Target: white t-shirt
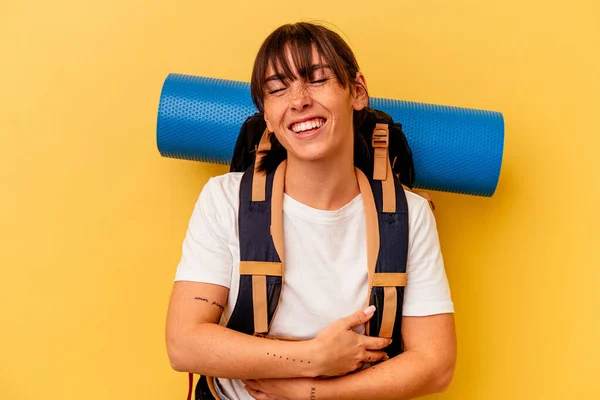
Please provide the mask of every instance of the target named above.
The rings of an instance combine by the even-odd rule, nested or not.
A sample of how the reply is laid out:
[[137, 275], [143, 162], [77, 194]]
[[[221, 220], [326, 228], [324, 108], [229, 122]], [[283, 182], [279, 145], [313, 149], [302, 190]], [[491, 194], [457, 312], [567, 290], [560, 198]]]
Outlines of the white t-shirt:
[[[339, 210], [327, 211], [311, 208], [284, 194], [283, 213], [285, 257], [285, 278], [278, 311], [272, 323], [269, 333], [276, 336], [310, 339], [315, 337], [321, 329], [333, 322], [365, 307], [367, 291], [366, 224], [362, 196], [358, 196]], [[228, 173], [209, 180], [202, 191], [192, 214], [175, 280], [217, 284], [230, 288], [229, 296], [221, 320], [221, 325], [226, 325], [232, 313], [239, 292], [239, 247], [238, 226], [239, 192], [242, 173]], [[407, 267], [407, 283], [404, 295], [403, 316], [420, 316], [455, 312], [444, 267], [435, 220], [426, 200], [416, 194], [406, 191], [409, 213], [409, 245]], [[221, 398], [252, 400], [240, 380], [218, 379], [225, 392]], [[356, 331], [364, 333], [364, 325]]]

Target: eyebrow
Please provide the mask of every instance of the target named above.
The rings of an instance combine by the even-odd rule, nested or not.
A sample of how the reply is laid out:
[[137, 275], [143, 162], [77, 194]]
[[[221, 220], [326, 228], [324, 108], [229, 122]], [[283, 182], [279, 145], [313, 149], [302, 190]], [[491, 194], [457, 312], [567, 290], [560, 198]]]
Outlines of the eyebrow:
[[330, 66], [327, 64], [313, 64], [311, 67], [311, 71], [313, 71], [319, 69], [330, 69]]
[[[275, 74], [270, 76], [265, 79], [265, 84], [272, 81], [282, 81], [282, 82], [287, 78], [282, 74]], [[315, 71], [319, 69], [331, 69], [329, 65], [325, 64], [312, 64], [310, 68], [311, 72]]]
[[285, 77], [283, 74], [275, 74], [270, 76], [265, 79], [265, 83], [269, 83], [268, 82], [277, 80], [282, 81], [286, 78]]

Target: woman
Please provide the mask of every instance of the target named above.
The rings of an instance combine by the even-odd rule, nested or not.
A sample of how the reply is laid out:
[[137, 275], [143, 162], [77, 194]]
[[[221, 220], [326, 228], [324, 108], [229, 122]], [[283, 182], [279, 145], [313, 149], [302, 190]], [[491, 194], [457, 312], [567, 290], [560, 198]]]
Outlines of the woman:
[[[285, 281], [277, 311], [269, 330], [271, 336], [304, 339], [299, 341], [273, 340], [241, 333], [226, 327], [237, 299], [239, 289], [240, 257], [238, 222], [242, 173], [231, 173], [210, 179], [202, 191], [192, 215], [174, 285], [167, 321], [167, 347], [172, 366], [176, 370], [217, 377], [215, 388], [219, 397], [227, 399], [317, 399], [338, 398], [367, 399], [406, 399], [444, 390], [449, 385], [454, 369], [456, 349], [452, 302], [445, 273], [434, 219], [426, 199], [407, 191], [409, 225], [407, 277], [402, 314], [402, 336], [405, 352], [389, 359], [382, 350], [391, 343], [389, 339], [365, 336], [365, 324], [373, 314], [373, 307], [365, 308], [367, 289], [367, 233], [363, 199], [355, 166], [355, 116], [368, 105], [366, 82], [350, 49], [340, 36], [325, 27], [307, 23], [281, 26], [265, 40], [255, 60], [251, 85], [253, 100], [276, 139], [271, 142], [285, 150], [283, 217], [285, 253]], [[267, 172], [275, 167], [267, 162], [275, 152], [275, 148], [263, 158], [261, 168]]]

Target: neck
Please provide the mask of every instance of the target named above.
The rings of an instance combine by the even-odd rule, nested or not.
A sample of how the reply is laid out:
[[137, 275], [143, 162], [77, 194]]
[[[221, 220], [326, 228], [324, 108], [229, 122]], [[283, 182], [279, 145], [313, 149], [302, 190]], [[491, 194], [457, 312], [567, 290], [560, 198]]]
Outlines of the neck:
[[338, 156], [316, 161], [305, 161], [288, 157], [285, 180], [285, 191], [287, 195], [304, 204], [317, 209], [326, 210], [336, 210], [341, 208], [352, 200], [360, 193], [355, 172], [352, 152], [343, 152]]

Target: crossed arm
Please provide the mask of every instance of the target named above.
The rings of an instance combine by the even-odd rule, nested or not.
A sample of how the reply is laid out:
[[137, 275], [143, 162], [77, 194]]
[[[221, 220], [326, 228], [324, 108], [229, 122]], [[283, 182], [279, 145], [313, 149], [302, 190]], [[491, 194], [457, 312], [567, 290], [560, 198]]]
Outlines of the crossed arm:
[[[322, 375], [326, 364], [331, 364], [332, 360], [326, 360], [337, 354], [332, 344], [323, 347], [327, 335], [336, 333], [329, 326], [327, 332], [316, 339], [302, 342], [275, 341], [242, 334], [218, 325], [223, 305], [227, 301], [228, 289], [222, 286], [191, 282], [176, 282], [172, 294], [166, 329], [167, 349], [172, 366], [175, 370], [229, 378], [243, 379], [250, 394], [258, 400], [285, 399], [409, 399], [445, 390], [449, 384], [453, 374], [456, 356], [456, 342], [453, 314], [444, 314], [421, 317], [403, 317], [403, 335], [406, 351], [400, 355], [369, 368], [342, 376], [329, 378], [316, 378]], [[380, 352], [375, 350], [364, 353], [376, 359], [380, 356]], [[373, 341], [386, 339], [368, 338]]]
[[[454, 368], [455, 348], [454, 335], [450, 334], [445, 338], [440, 340], [435, 336], [443, 331], [453, 331], [453, 320], [451, 315], [446, 314], [438, 316], [404, 318], [414, 335], [421, 336], [420, 343], [411, 340], [407, 345], [407, 351], [400, 355], [373, 367], [340, 377], [326, 379], [244, 380], [252, 396], [259, 400], [284, 399], [398, 399], [409, 399], [446, 390], [451, 380]], [[433, 325], [438, 325], [439, 329], [429, 329]], [[417, 319], [408, 323], [413, 318]]]

